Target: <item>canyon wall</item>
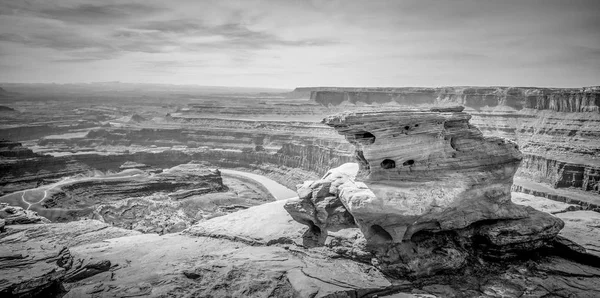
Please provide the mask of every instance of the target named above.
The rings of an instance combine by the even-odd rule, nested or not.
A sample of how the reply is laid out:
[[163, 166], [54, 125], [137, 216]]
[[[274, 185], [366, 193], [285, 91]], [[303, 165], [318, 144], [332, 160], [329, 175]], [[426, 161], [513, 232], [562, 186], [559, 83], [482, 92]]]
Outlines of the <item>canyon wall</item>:
[[[297, 182], [317, 178], [329, 169], [347, 162], [355, 162], [351, 148], [345, 139], [330, 128], [319, 122], [327, 116], [338, 112], [379, 108], [449, 106], [462, 105], [472, 117], [471, 123], [487, 135], [507, 138], [517, 143], [525, 156], [516, 174], [519, 190], [540, 191], [534, 186], [522, 182], [544, 185], [551, 189], [567, 188], [597, 198], [600, 186], [600, 90], [594, 87], [574, 89], [514, 87], [372, 88], [349, 88], [320, 87], [316, 88], [299, 88], [280, 98], [251, 98], [219, 100], [196, 100], [173, 111], [165, 111], [165, 107], [157, 107], [155, 114], [147, 113], [138, 121], [128, 121], [119, 112], [108, 122], [75, 123], [65, 120], [56, 125], [30, 123], [26, 126], [5, 127], [0, 133], [13, 141], [25, 143], [37, 153], [52, 154], [57, 157], [5, 158], [0, 165], [0, 187], [4, 193], [34, 186], [47, 180], [95, 169], [116, 169], [127, 160], [170, 167], [193, 160], [205, 162], [215, 166], [250, 170], [267, 176], [293, 189]], [[104, 115], [94, 109], [78, 108], [74, 119]]]
[[43, 157], [34, 159], [8, 160], [1, 164], [0, 185], [5, 192], [19, 190], [40, 180], [54, 179], [71, 174], [97, 169], [102, 171], [117, 170], [126, 160], [158, 167], [169, 167], [194, 160], [203, 162], [218, 167], [247, 169], [267, 176], [292, 189], [300, 181], [317, 178], [329, 169], [347, 162], [354, 162], [349, 144], [332, 130], [319, 123], [309, 122], [247, 121], [223, 119], [175, 119], [164, 127], [141, 128], [137, 127], [103, 127], [90, 130], [86, 135], [75, 138], [42, 138], [36, 144], [49, 148], [70, 148], [67, 157], [61, 150], [56, 157]]
[[53, 182], [60, 178], [97, 170], [102, 171], [120, 171], [123, 164], [127, 162], [135, 162], [158, 168], [166, 168], [193, 161], [200, 161], [208, 165], [221, 168], [240, 168], [258, 172], [292, 189], [300, 181], [317, 178], [331, 168], [347, 162], [353, 162], [354, 158], [346, 151], [338, 150], [323, 140], [308, 144], [286, 144], [278, 151], [274, 153], [262, 151], [205, 149], [191, 150], [169, 150], [153, 152], [144, 151], [138, 152], [107, 155], [102, 155], [94, 153], [52, 157], [48, 156], [15, 160], [10, 163], [0, 164], [0, 186], [4, 193], [8, 193], [38, 186], [38, 185]]
[[465, 107], [465, 111], [473, 116], [472, 123], [486, 135], [503, 137], [517, 142], [525, 156], [516, 176], [532, 182], [551, 186], [553, 188], [570, 188], [596, 197], [600, 192], [600, 90], [592, 87], [572, 89], [515, 87], [443, 87], [441, 88], [334, 88], [312, 91], [311, 98], [331, 111], [338, 111], [379, 107], [418, 106], [416, 107], [461, 105]]

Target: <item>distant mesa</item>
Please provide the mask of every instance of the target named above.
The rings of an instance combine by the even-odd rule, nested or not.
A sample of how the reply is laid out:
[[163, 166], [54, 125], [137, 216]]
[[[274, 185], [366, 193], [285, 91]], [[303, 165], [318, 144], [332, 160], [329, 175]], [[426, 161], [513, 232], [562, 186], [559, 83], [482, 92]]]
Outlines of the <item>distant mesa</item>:
[[6, 106], [0, 106], [0, 112], [12, 112], [16, 111], [16, 110], [10, 107]]
[[123, 163], [119, 168], [123, 170], [132, 169], [145, 169], [149, 168], [149, 166], [145, 164], [132, 161], [128, 161], [124, 163]]
[[0, 139], [0, 157], [15, 158], [19, 158], [36, 157], [40, 155], [34, 153], [31, 149], [26, 148], [22, 146], [22, 143], [16, 142], [9, 140], [4, 139]]
[[1, 87], [0, 88], [0, 98], [5, 97], [9, 95], [9, 92], [7, 91]]
[[401, 105], [406, 106], [425, 105], [429, 106], [462, 105], [476, 110], [486, 107], [498, 107], [502, 106], [519, 110], [524, 109], [553, 110], [559, 112], [600, 112], [600, 86], [594, 86], [575, 88], [548, 88], [526, 87], [483, 87], [453, 86], [449, 87], [426, 88], [421, 87], [381, 88], [350, 88], [328, 87], [297, 88], [288, 94], [287, 98], [309, 98], [315, 102], [324, 106], [329, 107], [363, 104], [370, 105]]
[[8, 98], [12, 97], [16, 95], [19, 95], [19, 93], [15, 92], [9, 91], [1, 87], [0, 88], [0, 98]]
[[135, 115], [132, 115], [129, 121], [129, 122], [133, 122], [138, 123], [146, 121], [146, 120], [148, 120], [143, 117], [137, 114], [133, 114]]

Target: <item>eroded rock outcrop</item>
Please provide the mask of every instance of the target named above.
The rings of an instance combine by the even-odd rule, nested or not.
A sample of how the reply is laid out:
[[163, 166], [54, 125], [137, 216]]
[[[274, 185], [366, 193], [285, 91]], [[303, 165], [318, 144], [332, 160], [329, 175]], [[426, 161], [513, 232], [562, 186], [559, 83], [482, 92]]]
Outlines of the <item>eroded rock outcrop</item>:
[[413, 110], [393, 110], [343, 113], [325, 118], [324, 123], [333, 127], [356, 147], [355, 153], [359, 166], [355, 180], [351, 174], [339, 175], [340, 169], [332, 170], [320, 181], [306, 183], [299, 187], [299, 199], [286, 204], [286, 209], [297, 220], [312, 227], [318, 227], [321, 233], [347, 228], [353, 220], [365, 236], [367, 247], [376, 257], [381, 269], [393, 275], [429, 275], [443, 270], [460, 268], [471, 258], [478, 255], [496, 259], [503, 259], [543, 247], [554, 238], [563, 226], [562, 220], [528, 207], [513, 204], [509, 198], [513, 176], [521, 160], [522, 156], [515, 143], [496, 137], [484, 137], [480, 131], [469, 123], [470, 116], [459, 107]]
[[75, 245], [101, 242], [106, 239], [139, 234], [139, 232], [131, 231], [115, 228], [101, 222], [89, 220], [62, 224], [17, 224], [8, 226], [0, 234], [0, 297], [61, 297], [60, 293], [65, 291], [60, 283], [67, 282], [74, 282], [110, 270], [111, 262], [105, 259], [76, 255], [68, 248]]
[[336, 229], [355, 226], [354, 218], [344, 206], [338, 197], [340, 190], [340, 186], [349, 181], [354, 181], [358, 168], [358, 164], [346, 164], [328, 172], [322, 179], [315, 181], [306, 181], [302, 184], [297, 186], [299, 198], [290, 201], [284, 207], [295, 220], [304, 224], [308, 225], [318, 233], [322, 230], [332, 229]]
[[37, 212], [26, 210], [21, 207], [14, 206], [10, 206], [5, 203], [0, 203], [0, 230], [2, 230], [5, 225], [30, 224], [37, 223], [46, 223], [50, 222], [47, 218], [38, 215]]
[[0, 157], [7, 158], [18, 158], [37, 157], [39, 154], [34, 154], [32, 150], [28, 148], [23, 147], [21, 143], [4, 140], [0, 140]]
[[[541, 191], [537, 188], [573, 189], [590, 199], [581, 202], [596, 202], [592, 205], [582, 204], [585, 209], [596, 209], [598, 205], [600, 186], [600, 167], [598, 151], [600, 137], [600, 94], [597, 87], [572, 88], [496, 87], [457, 87], [423, 88], [408, 87], [404, 88], [313, 88], [311, 98], [332, 112], [368, 108], [428, 107], [443, 105], [461, 105], [473, 116], [472, 121], [485, 135], [504, 137], [517, 142], [524, 155], [523, 161], [514, 177], [526, 179], [525, 183], [516, 180], [514, 191], [523, 191], [531, 194], [533, 190], [551, 199], [554, 195], [552, 190]], [[579, 196], [561, 196], [561, 201], [569, 201]]]

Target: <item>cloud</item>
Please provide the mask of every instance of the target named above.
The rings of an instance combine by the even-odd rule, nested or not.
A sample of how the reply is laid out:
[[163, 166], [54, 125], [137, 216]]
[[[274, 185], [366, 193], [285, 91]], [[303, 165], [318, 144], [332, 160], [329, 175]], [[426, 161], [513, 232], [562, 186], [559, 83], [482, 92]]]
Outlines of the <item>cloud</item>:
[[104, 60], [105, 59], [93, 58], [71, 58], [67, 59], [56, 59], [52, 60], [52, 62], [65, 63], [74, 63], [76, 64], [88, 62], [92, 62]]
[[223, 19], [210, 20], [204, 15], [200, 15], [196, 18], [175, 18], [177, 12], [150, 1], [139, 3], [70, 3], [66, 1], [56, 3], [36, 2], [23, 2], [0, 2], [0, 8], [4, 8], [5, 15], [0, 17], [0, 24], [18, 24], [0, 29], [0, 41], [18, 43], [28, 47], [46, 48], [63, 52], [62, 55], [73, 56], [72, 59], [63, 57], [53, 59], [54, 62], [82, 62], [106, 59], [113, 59], [129, 53], [142, 53], [223, 52], [229, 52], [238, 58], [242, 53], [249, 57], [248, 52], [276, 47], [316, 47], [337, 44], [337, 40], [320, 38], [285, 38], [267, 30], [254, 29], [245, 24], [234, 22], [230, 18], [241, 15], [241, 13], [228, 11], [224, 14], [218, 10], [214, 13], [224, 15]]
[[423, 0], [374, 0], [370, 1], [336, 0], [175, 0], [167, 2], [158, 0], [66, 0], [22, 1], [0, 0], [0, 64], [12, 66], [0, 78], [27, 79], [31, 69], [47, 69], [36, 74], [43, 79], [43, 73], [61, 73], [61, 79], [88, 80], [164, 80], [168, 82], [207, 82], [211, 84], [227, 84], [226, 76], [236, 76], [234, 81], [260, 85], [259, 79], [291, 87], [295, 85], [380, 85], [485, 84], [525, 84], [581, 81], [582, 86], [599, 79], [600, 19], [600, 0], [514, 0], [492, 1], [468, 0], [443, 1]]
[[104, 24], [116, 21], [120, 22], [126, 19], [151, 15], [160, 12], [165, 9], [156, 4], [152, 4], [138, 2], [126, 3], [104, 3], [100, 4], [96, 2], [86, 3], [69, 3], [72, 1], [9, 1], [0, 1], [0, 7], [5, 14], [33, 15], [38, 17], [59, 20], [66, 23], [82, 24], [86, 25], [99, 23]]
[[[329, 39], [300, 39], [292, 40], [282, 38], [272, 33], [251, 29], [247, 26], [239, 23], [228, 23], [217, 25], [207, 25], [198, 20], [180, 19], [179, 20], [161, 21], [154, 21], [131, 28], [140, 31], [124, 30], [119, 32], [114, 36], [130, 38], [140, 44], [140, 48], [145, 48], [149, 41], [154, 41], [159, 40], [166, 43], [180, 45], [188, 49], [195, 50], [206, 48], [233, 49], [262, 49], [277, 46], [325, 46], [339, 43], [339, 40]], [[193, 40], [201, 40], [201, 42], [194, 42]]]

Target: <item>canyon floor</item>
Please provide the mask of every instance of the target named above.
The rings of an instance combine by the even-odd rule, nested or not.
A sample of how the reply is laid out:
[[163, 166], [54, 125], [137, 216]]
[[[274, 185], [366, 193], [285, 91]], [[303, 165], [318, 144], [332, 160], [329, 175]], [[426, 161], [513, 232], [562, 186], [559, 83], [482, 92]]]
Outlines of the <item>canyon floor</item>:
[[[1, 214], [0, 293], [9, 297], [439, 297], [600, 297], [600, 122], [598, 90], [558, 90], [473, 88], [435, 89], [346, 90], [343, 97], [336, 88], [297, 89], [290, 92], [268, 91], [257, 93], [235, 90], [216, 91], [182, 86], [170, 88], [123, 84], [93, 84], [78, 86], [7, 84], [0, 103], [0, 138], [0, 203], [4, 203]], [[515, 141], [524, 155], [512, 188], [512, 201], [556, 216], [566, 222], [552, 250], [538, 252], [523, 260], [500, 262], [474, 258], [464, 269], [425, 278], [394, 278], [385, 275], [366, 260], [345, 258], [327, 245], [318, 245], [307, 227], [294, 221], [282, 207], [298, 183], [317, 179], [336, 166], [355, 161], [350, 144], [333, 129], [320, 122], [325, 116], [342, 111], [378, 108], [419, 107], [461, 104], [484, 135], [503, 137]], [[357, 229], [345, 229], [332, 236], [329, 241], [351, 243], [359, 237]]]

